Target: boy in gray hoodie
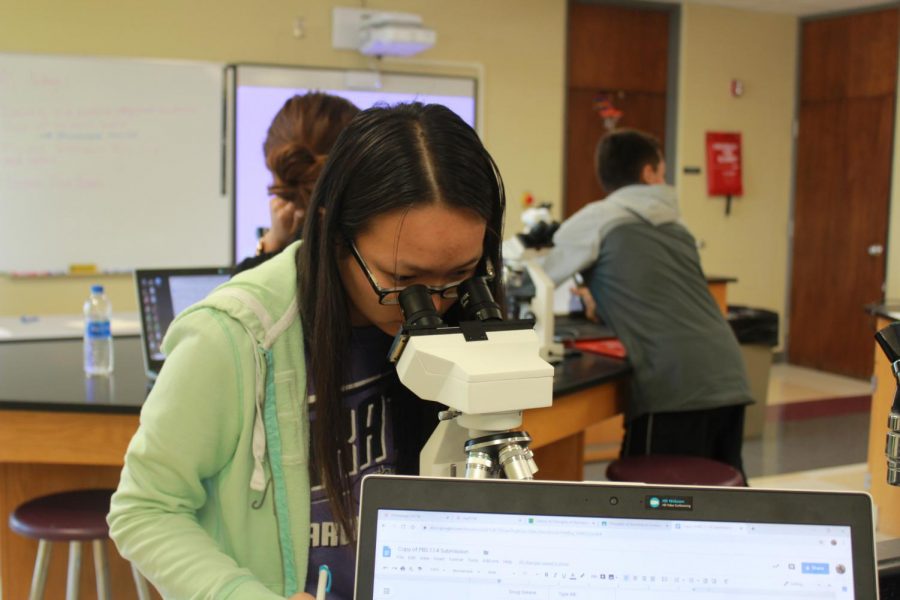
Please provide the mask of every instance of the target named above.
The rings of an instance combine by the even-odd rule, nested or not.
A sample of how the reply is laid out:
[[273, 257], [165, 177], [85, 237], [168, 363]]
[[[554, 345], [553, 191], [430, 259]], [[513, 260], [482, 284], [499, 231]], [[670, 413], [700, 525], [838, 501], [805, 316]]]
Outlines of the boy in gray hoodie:
[[558, 284], [580, 271], [596, 305], [596, 314], [613, 329], [625, 347], [634, 370], [630, 396], [625, 409], [625, 436], [620, 455], [675, 454], [707, 457], [732, 465], [743, 473], [741, 454], [745, 405], [753, 403], [737, 341], [709, 292], [694, 238], [681, 220], [675, 189], [664, 183], [665, 166], [659, 142], [650, 135], [634, 130], [618, 130], [601, 138], [595, 155], [599, 181], [609, 195], [605, 200], [590, 203], [563, 223], [553, 238], [555, 246], [544, 262], [545, 271]]

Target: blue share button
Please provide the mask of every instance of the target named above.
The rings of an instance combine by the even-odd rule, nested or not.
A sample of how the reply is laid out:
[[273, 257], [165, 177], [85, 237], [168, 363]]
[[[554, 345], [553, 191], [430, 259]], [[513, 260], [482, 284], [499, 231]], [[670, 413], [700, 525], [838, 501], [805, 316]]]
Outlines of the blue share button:
[[802, 574], [825, 575], [829, 574], [829, 563], [813, 563], [803, 562], [801, 564]]

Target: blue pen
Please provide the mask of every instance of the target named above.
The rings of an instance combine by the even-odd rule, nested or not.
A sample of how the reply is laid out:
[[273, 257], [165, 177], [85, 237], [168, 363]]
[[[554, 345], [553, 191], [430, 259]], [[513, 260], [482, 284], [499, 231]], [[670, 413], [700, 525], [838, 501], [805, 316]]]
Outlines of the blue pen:
[[34, 315], [24, 315], [20, 317], [20, 322], [24, 324], [37, 322], [39, 319], [39, 317]]
[[319, 573], [316, 597], [316, 600], [326, 600], [326, 593], [331, 591], [332, 578], [330, 570], [327, 565], [321, 565], [319, 568]]

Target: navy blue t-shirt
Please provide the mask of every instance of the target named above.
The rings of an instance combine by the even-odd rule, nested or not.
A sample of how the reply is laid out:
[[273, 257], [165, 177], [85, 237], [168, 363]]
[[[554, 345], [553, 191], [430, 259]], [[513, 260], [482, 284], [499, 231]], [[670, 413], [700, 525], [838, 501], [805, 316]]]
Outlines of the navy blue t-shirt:
[[[350, 435], [346, 448], [352, 458], [351, 482], [353, 487], [354, 507], [358, 509], [359, 488], [363, 476], [375, 473], [392, 473], [396, 471], [397, 459], [391, 415], [391, 402], [387, 390], [391, 389], [388, 378], [396, 378], [396, 371], [386, 358], [393, 339], [375, 327], [353, 328], [351, 341], [350, 380], [343, 387], [345, 413], [350, 420], [348, 428]], [[347, 537], [338, 523], [334, 521], [325, 490], [320, 481], [319, 469], [311, 468], [311, 501], [310, 546], [307, 581], [305, 591], [315, 596], [320, 565], [327, 564], [332, 573], [332, 588], [328, 596], [329, 600], [353, 600], [355, 565], [355, 547], [350, 545]], [[309, 382], [310, 420], [315, 421], [315, 403], [313, 383]], [[310, 465], [317, 464], [312, 443]]]

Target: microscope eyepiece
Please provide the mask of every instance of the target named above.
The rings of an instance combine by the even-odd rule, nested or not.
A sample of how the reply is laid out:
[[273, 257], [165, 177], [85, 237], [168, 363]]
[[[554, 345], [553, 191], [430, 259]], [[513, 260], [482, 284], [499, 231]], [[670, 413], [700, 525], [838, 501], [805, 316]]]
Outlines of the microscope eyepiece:
[[419, 327], [439, 327], [445, 324], [437, 312], [428, 289], [423, 285], [416, 284], [408, 287], [399, 293], [399, 302], [404, 319], [405, 325]]
[[489, 287], [483, 277], [474, 277], [460, 284], [459, 291], [459, 301], [466, 320], [489, 321], [503, 321], [503, 314], [500, 307], [493, 298]]
[[897, 362], [900, 358], [900, 323], [893, 323], [875, 334], [876, 340], [886, 356], [891, 363]]
[[891, 364], [898, 387], [895, 396], [892, 408], [892, 412], [900, 414], [900, 322], [896, 322], [877, 332], [875, 336], [876, 340]]

